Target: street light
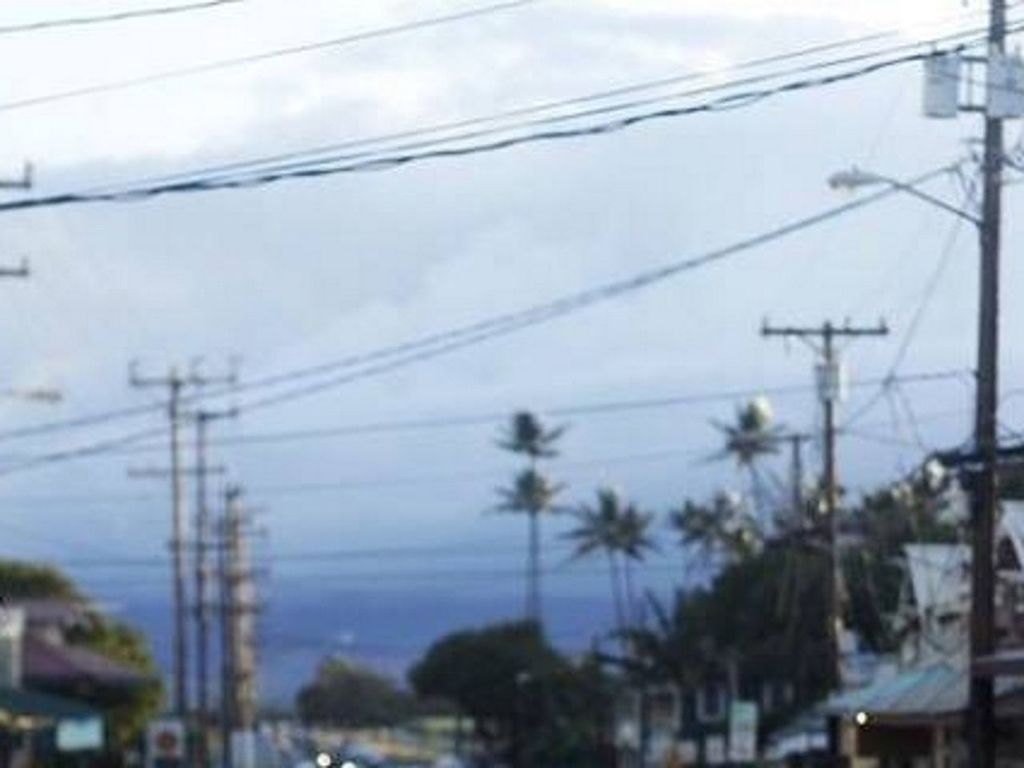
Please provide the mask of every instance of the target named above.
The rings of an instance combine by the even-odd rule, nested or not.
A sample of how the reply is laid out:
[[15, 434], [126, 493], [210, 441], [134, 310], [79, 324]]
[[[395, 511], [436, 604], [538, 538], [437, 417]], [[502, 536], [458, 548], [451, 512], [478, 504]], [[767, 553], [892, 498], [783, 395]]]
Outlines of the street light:
[[0, 398], [7, 399], [13, 399], [52, 404], [60, 403], [63, 399], [63, 393], [59, 390], [51, 388], [39, 388], [21, 389], [9, 388], [0, 391]]
[[955, 215], [967, 221], [980, 228], [983, 223], [980, 218], [949, 203], [939, 198], [922, 191], [915, 186], [884, 175], [864, 170], [854, 166], [850, 168], [833, 173], [828, 179], [829, 186], [834, 189], [856, 190], [863, 187], [883, 185], [909, 194], [921, 200]]

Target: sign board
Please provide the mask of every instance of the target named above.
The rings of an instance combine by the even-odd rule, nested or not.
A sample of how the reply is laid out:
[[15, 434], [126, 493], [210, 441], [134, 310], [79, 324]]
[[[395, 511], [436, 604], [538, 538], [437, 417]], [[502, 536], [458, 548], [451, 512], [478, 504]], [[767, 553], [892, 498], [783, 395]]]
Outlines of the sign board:
[[104, 744], [103, 723], [101, 717], [87, 717], [85, 718], [62, 719], [58, 721], [56, 731], [56, 745], [59, 752], [71, 752], [103, 749]]
[[720, 735], [710, 735], [705, 737], [704, 746], [704, 753], [705, 763], [711, 765], [719, 765], [725, 763], [726, 757], [725, 738]]
[[739, 701], [731, 703], [729, 715], [729, 761], [736, 763], [751, 763], [756, 761], [757, 755], [758, 710], [756, 703], [745, 701]]
[[687, 765], [693, 765], [697, 763], [699, 758], [699, 753], [697, 741], [692, 740], [680, 740], [677, 744], [676, 749], [677, 755], [682, 762]]
[[146, 768], [178, 768], [185, 765], [186, 741], [186, 735], [183, 721], [176, 719], [168, 718], [151, 722], [147, 730]]

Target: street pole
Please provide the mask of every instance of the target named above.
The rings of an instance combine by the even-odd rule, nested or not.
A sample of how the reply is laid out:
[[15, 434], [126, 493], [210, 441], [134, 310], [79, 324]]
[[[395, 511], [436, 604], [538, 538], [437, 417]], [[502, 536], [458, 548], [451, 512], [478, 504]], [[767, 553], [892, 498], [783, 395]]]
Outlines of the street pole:
[[[999, 306], [999, 272], [1003, 151], [1003, 120], [986, 113], [984, 133], [982, 219], [980, 229], [979, 315], [975, 426], [975, 446], [981, 461], [971, 497], [972, 549], [970, 642], [971, 671], [968, 710], [969, 753], [971, 768], [992, 768], [995, 764], [995, 726], [993, 678], [978, 672], [975, 666], [976, 659], [990, 655], [995, 651], [994, 602], [994, 541], [997, 500], [997, 441]], [[1005, 50], [1006, 20], [1005, 0], [990, 0], [989, 56], [1000, 55]]]
[[184, 719], [188, 711], [187, 674], [186, 594], [184, 553], [185, 527], [183, 503], [183, 482], [180, 457], [180, 401], [182, 389], [189, 382], [173, 366], [166, 377], [150, 378], [140, 376], [134, 364], [130, 367], [130, 384], [135, 388], [165, 387], [168, 391], [168, 402], [167, 411], [170, 429], [170, 463], [172, 526], [170, 545], [172, 557], [172, 568], [174, 689], [173, 693], [174, 711], [178, 717]]
[[207, 428], [210, 422], [225, 418], [234, 418], [237, 414], [237, 410], [213, 411], [200, 409], [195, 414], [196, 440], [195, 447], [196, 499], [195, 522], [195, 609], [196, 631], [196, 684], [198, 736], [197, 741], [197, 759], [200, 766], [206, 768], [210, 763], [209, 722], [209, 616], [207, 552], [209, 548], [209, 515], [206, 480], [210, 470], [207, 464]]
[[822, 475], [826, 548], [828, 555], [826, 628], [829, 650], [828, 672], [831, 686], [841, 686], [841, 666], [840, 629], [842, 621], [841, 566], [839, 547], [838, 486], [836, 463], [836, 443], [835, 408], [841, 396], [842, 380], [840, 364], [834, 343], [837, 337], [885, 336], [889, 329], [882, 323], [872, 327], [837, 326], [827, 321], [819, 327], [773, 327], [767, 323], [762, 327], [761, 336], [799, 338], [812, 344], [820, 339], [818, 377], [819, 398], [823, 408], [823, 460]]

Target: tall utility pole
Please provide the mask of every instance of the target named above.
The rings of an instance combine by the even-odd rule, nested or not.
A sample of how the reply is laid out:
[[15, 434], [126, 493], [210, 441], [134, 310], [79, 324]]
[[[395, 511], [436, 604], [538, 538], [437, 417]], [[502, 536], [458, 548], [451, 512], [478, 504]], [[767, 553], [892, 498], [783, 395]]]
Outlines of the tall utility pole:
[[172, 528], [170, 547], [172, 556], [173, 642], [174, 711], [178, 717], [184, 719], [188, 711], [187, 672], [186, 598], [184, 548], [186, 534], [183, 504], [183, 479], [181, 469], [180, 445], [181, 395], [183, 388], [193, 381], [182, 374], [173, 366], [165, 377], [144, 377], [139, 375], [135, 363], [130, 366], [130, 385], [137, 388], [161, 387], [168, 390], [167, 414], [170, 428], [170, 461]]
[[195, 454], [196, 493], [194, 543], [195, 600], [196, 658], [196, 710], [197, 730], [196, 753], [198, 765], [204, 768], [210, 765], [209, 727], [210, 723], [209, 698], [209, 611], [210, 605], [208, 585], [209, 569], [206, 556], [211, 544], [208, 536], [210, 528], [206, 479], [211, 470], [207, 463], [207, 430], [210, 423], [220, 419], [233, 418], [238, 414], [235, 409], [220, 411], [199, 409], [193, 415], [196, 433]]
[[222, 667], [222, 737], [224, 741], [224, 767], [252, 768], [255, 763], [255, 730], [257, 711], [256, 678], [255, 616], [259, 609], [248, 543], [248, 522], [240, 504], [241, 490], [236, 486], [226, 491], [224, 517], [221, 528], [220, 554]]
[[838, 514], [838, 489], [835, 446], [836, 442], [835, 410], [843, 394], [843, 373], [835, 345], [835, 338], [875, 336], [888, 335], [888, 329], [883, 322], [874, 327], [855, 327], [848, 324], [837, 326], [827, 321], [819, 327], [774, 327], [766, 322], [762, 328], [762, 336], [798, 338], [812, 344], [820, 358], [816, 369], [819, 397], [823, 410], [823, 491], [826, 543], [829, 560], [827, 575], [828, 608], [826, 612], [826, 631], [829, 644], [829, 674], [833, 685], [841, 684], [841, 668], [840, 630], [842, 621], [841, 576], [841, 563], [839, 555]]
[[[979, 658], [991, 655], [995, 650], [994, 603], [994, 542], [997, 505], [997, 439], [999, 315], [999, 277], [1003, 149], [1003, 120], [989, 110], [985, 112], [984, 129], [982, 222], [980, 228], [980, 268], [975, 433], [975, 447], [981, 458], [980, 470], [975, 478], [971, 502], [972, 544], [970, 648], [971, 667], [968, 711], [969, 755], [973, 768], [992, 768], [995, 763], [995, 727], [993, 679], [977, 670], [973, 663]], [[992, 69], [994, 57], [1002, 57], [1005, 50], [1006, 24], [1005, 0], [991, 0], [989, 27], [989, 89], [993, 87]]]

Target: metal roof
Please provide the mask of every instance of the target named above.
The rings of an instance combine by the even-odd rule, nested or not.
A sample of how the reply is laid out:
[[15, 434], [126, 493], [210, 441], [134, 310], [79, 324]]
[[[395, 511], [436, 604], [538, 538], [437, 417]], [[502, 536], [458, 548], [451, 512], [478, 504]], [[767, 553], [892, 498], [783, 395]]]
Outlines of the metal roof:
[[[863, 688], [837, 694], [826, 702], [823, 709], [829, 715], [852, 716], [863, 711], [872, 717], [900, 719], [923, 719], [958, 714], [966, 708], [968, 699], [968, 675], [964, 666], [953, 662], [938, 662], [908, 669]], [[996, 678], [996, 696], [1002, 696], [1024, 691], [1024, 679]]]

